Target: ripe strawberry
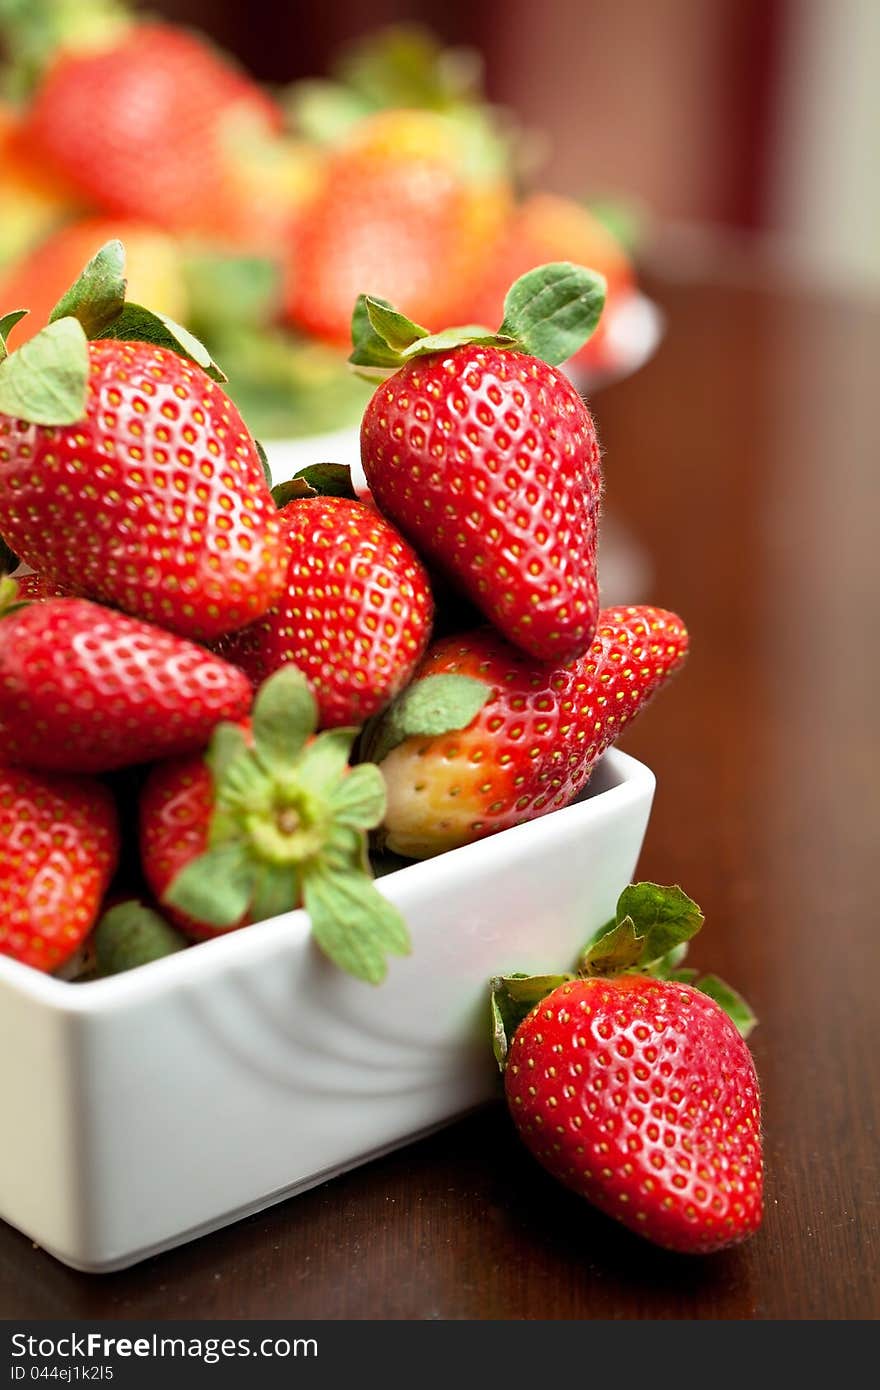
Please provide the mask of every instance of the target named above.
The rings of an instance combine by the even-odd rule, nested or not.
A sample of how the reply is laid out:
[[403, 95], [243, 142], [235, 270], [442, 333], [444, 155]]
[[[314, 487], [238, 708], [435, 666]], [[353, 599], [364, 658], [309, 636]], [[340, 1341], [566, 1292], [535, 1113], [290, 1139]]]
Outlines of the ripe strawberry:
[[244, 673], [206, 650], [156, 627], [80, 598], [50, 599], [13, 608], [0, 622], [0, 738], [7, 760], [33, 768], [81, 773], [106, 771], [204, 748], [219, 721], [244, 717], [253, 695]]
[[359, 123], [346, 144], [330, 158], [321, 190], [303, 215], [293, 247], [286, 307], [290, 321], [315, 336], [342, 346], [349, 344], [351, 306], [361, 292], [393, 299], [413, 318], [432, 325], [447, 322], [462, 294], [475, 285], [484, 269], [487, 248], [499, 233], [510, 202], [510, 192], [496, 153], [487, 145], [481, 162], [466, 129], [441, 113], [404, 109], [378, 113]]
[[89, 932], [99, 912], [101, 900], [114, 869], [119, 850], [115, 808], [109, 789], [89, 780], [38, 774], [14, 768], [0, 769], [0, 953], [44, 971], [53, 971], [73, 955]]
[[611, 351], [606, 330], [618, 306], [635, 291], [635, 279], [632, 264], [624, 248], [614, 235], [588, 208], [568, 198], [543, 193], [530, 196], [516, 210], [494, 250], [490, 265], [471, 298], [462, 302], [459, 312], [463, 320], [481, 323], [494, 323], [500, 320], [506, 291], [511, 282], [531, 269], [546, 262], [566, 260], [589, 267], [604, 276], [607, 287], [605, 311], [596, 331], [571, 359], [580, 366], [606, 362]]
[[338, 966], [375, 984], [387, 973], [386, 955], [408, 953], [409, 937], [401, 915], [376, 889], [369, 872], [364, 833], [380, 822], [384, 809], [384, 788], [377, 767], [348, 765], [354, 730], [334, 729], [314, 736], [318, 707], [302, 673], [289, 665], [273, 674], [258, 693], [249, 725], [220, 724], [206, 756], [174, 760], [154, 766], [143, 790], [140, 807], [142, 865], [146, 879], [171, 921], [197, 939], [279, 915], [301, 905], [307, 908], [315, 941]]
[[121, 33], [111, 32], [103, 44], [78, 51], [62, 52], [45, 76], [34, 97], [27, 125], [33, 146], [91, 202], [106, 213], [145, 220], [179, 233], [217, 233], [216, 214], [226, 209], [226, 178], [232, 157], [227, 146], [245, 130], [269, 135], [280, 127], [279, 111], [254, 83], [198, 36], [165, 23], [128, 25]]
[[61, 186], [57, 176], [38, 159], [30, 147], [19, 114], [10, 106], [0, 102], [0, 206], [4, 210], [0, 225], [0, 269], [6, 267], [75, 211], [76, 201], [69, 190]]
[[409, 680], [430, 636], [433, 606], [427, 573], [410, 546], [373, 507], [343, 497], [314, 497], [290, 502], [279, 512], [288, 565], [286, 593], [263, 618], [224, 641], [219, 649], [258, 685], [283, 664], [294, 662], [308, 679], [319, 706], [319, 726], [360, 725], [386, 705]]
[[661, 1246], [685, 1253], [704, 1254], [744, 1240], [761, 1222], [763, 1178], [759, 1089], [750, 1051], [731, 1021], [714, 1000], [687, 983], [622, 973], [619, 977], [567, 980], [541, 999], [514, 1033], [505, 1070], [505, 1092], [517, 1130], [530, 1151], [553, 1176], [623, 1224]]
[[[150, 770], [140, 798], [140, 852], [145, 879], [159, 902], [183, 868], [208, 850], [210, 824], [214, 809], [214, 779], [203, 754], [196, 754], [159, 763]], [[164, 914], [193, 940], [204, 940], [249, 923], [249, 915], [244, 913], [233, 924], [218, 926], [197, 920], [188, 914], [165, 904]]]
[[595, 630], [598, 610], [596, 567], [597, 522], [601, 484], [599, 446], [591, 414], [573, 386], [560, 372], [531, 356], [492, 346], [467, 345], [412, 361], [381, 385], [367, 407], [361, 429], [362, 464], [375, 501], [426, 558], [453, 577], [488, 618], [512, 642], [536, 659], [563, 661], [585, 650]]
[[20, 344], [36, 334], [46, 323], [52, 310], [97, 248], [115, 237], [124, 238], [127, 252], [127, 292], [131, 299], [180, 321], [185, 319], [187, 310], [181, 250], [173, 239], [160, 229], [140, 222], [89, 217], [75, 221], [54, 232], [7, 269], [0, 278], [0, 303], [29, 307], [30, 313], [15, 329], [15, 343]]
[[[539, 664], [522, 656], [488, 628], [441, 639], [430, 647], [410, 687], [386, 716], [392, 742], [381, 725], [367, 740], [364, 753], [378, 763], [385, 778], [388, 802], [381, 835], [388, 848], [407, 857], [425, 858], [548, 813], [569, 803], [583, 789], [598, 758], [683, 662], [689, 644], [686, 629], [677, 615], [651, 607], [623, 607], [603, 610], [593, 644], [584, 655], [564, 665]], [[465, 677], [484, 686], [477, 714], [462, 724], [447, 723], [447, 733], [420, 733], [418, 707], [413, 715], [407, 707], [436, 678]]]
[[45, 600], [71, 596], [69, 591], [46, 580], [43, 576], [33, 573], [16, 575], [15, 583], [17, 587], [16, 597], [19, 602], [26, 603], [40, 602]]
[[[48, 580], [198, 640], [211, 640], [260, 616], [275, 599], [285, 578], [277, 515], [254, 443], [229, 397], [198, 367], [175, 352], [143, 342], [103, 340], [87, 344], [87, 389], [84, 416], [72, 425], [46, 426], [0, 414], [0, 532], [19, 557]], [[2, 366], [11, 368], [17, 354]]]

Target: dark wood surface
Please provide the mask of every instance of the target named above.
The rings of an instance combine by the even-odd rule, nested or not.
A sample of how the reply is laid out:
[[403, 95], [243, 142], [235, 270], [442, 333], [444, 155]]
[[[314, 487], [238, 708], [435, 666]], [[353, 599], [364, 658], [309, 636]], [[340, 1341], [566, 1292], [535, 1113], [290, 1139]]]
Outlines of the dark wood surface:
[[880, 311], [799, 291], [667, 280], [657, 291], [669, 314], [668, 341], [648, 369], [595, 399], [605, 450], [608, 506], [653, 557], [649, 597], [684, 614], [692, 630], [693, 655], [685, 671], [623, 745], [657, 770], [658, 791], [639, 875], [684, 885], [708, 914], [693, 962], [717, 970], [743, 989], [762, 1018], [752, 1043], [764, 1090], [768, 1183], [765, 1227], [746, 1247], [698, 1261], [654, 1251], [552, 1184], [517, 1145], [500, 1105], [246, 1222], [115, 1276], [85, 1276], [67, 1270], [8, 1227], [0, 1227], [0, 1317], [243, 1317], [359, 1319], [874, 1318], [880, 1313], [878, 930], [874, 876], [880, 818], [877, 696], [880, 680], [877, 634]]

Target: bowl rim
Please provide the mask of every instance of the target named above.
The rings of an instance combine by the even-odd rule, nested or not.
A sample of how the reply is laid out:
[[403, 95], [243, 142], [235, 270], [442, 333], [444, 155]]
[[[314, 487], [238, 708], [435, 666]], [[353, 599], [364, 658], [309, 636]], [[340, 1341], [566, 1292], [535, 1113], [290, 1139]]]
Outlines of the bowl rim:
[[[50, 976], [10, 957], [0, 955], [0, 985], [60, 1015], [99, 1015], [137, 1006], [166, 991], [195, 988], [239, 963], [277, 953], [280, 946], [302, 949], [311, 937], [308, 915], [303, 908], [197, 943], [198, 950], [188, 949], [107, 978], [82, 982]], [[491, 874], [493, 862], [500, 866], [522, 841], [533, 853], [575, 818], [582, 820], [584, 831], [610, 814], [654, 792], [655, 776], [645, 764], [615, 748], [605, 752], [592, 776], [601, 770], [612, 785], [590, 795], [588, 787], [580, 799], [551, 813], [426, 860], [410, 863], [388, 872], [376, 881], [380, 891], [405, 911], [407, 902], [443, 890], [450, 873], [470, 874], [479, 869]]]

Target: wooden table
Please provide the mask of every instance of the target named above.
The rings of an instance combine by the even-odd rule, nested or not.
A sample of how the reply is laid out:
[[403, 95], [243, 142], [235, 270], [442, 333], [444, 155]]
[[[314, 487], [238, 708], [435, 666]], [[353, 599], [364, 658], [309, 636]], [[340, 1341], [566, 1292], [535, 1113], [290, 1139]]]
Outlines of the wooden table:
[[553, 1185], [516, 1144], [501, 1106], [221, 1233], [114, 1276], [83, 1276], [59, 1265], [10, 1228], [0, 1227], [0, 1317], [242, 1317], [359, 1319], [872, 1318], [880, 1313], [878, 1126], [878, 919], [875, 859], [880, 812], [878, 608], [877, 476], [880, 465], [880, 311], [801, 291], [715, 283], [665, 281], [656, 291], [669, 312], [668, 339], [655, 363], [595, 401], [606, 457], [607, 507], [628, 524], [654, 561], [649, 597], [684, 614], [693, 632], [693, 655], [686, 670], [623, 744], [657, 771], [658, 793], [639, 875], [684, 886], [708, 914], [693, 963], [719, 971], [746, 992], [762, 1020], [752, 1042], [764, 1089], [768, 1183], [765, 1227], [747, 1247], [698, 1261], [656, 1252]]

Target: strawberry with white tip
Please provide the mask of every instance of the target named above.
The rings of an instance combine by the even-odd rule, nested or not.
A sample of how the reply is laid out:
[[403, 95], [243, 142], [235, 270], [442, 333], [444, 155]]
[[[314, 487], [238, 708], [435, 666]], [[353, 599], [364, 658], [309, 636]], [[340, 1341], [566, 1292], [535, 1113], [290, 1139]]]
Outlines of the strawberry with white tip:
[[420, 860], [564, 807], [583, 789], [599, 757], [684, 662], [689, 637], [680, 617], [652, 606], [603, 609], [593, 643], [584, 655], [563, 665], [530, 661], [489, 628], [443, 638], [431, 646], [408, 689], [364, 736], [363, 755], [378, 763], [385, 779], [388, 805], [379, 838], [393, 852]]

